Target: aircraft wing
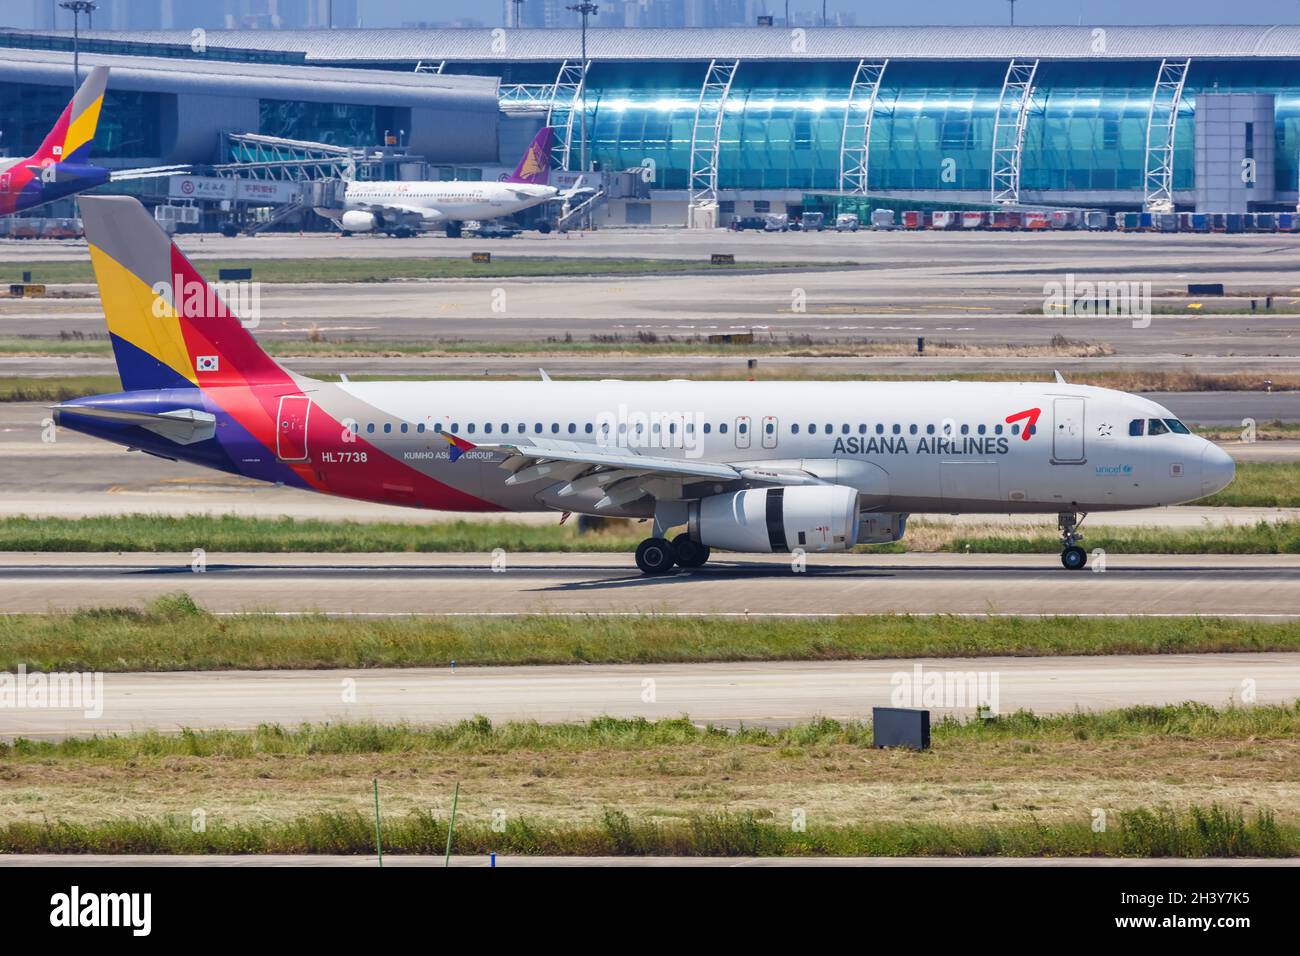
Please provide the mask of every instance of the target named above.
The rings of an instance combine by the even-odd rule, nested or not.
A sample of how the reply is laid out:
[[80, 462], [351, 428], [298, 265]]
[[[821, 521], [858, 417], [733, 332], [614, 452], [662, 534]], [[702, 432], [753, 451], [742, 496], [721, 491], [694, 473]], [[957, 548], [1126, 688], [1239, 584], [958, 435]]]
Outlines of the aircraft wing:
[[404, 204], [390, 203], [356, 203], [367, 211], [417, 217], [426, 220], [437, 220], [442, 218], [442, 214], [438, 210], [430, 208]]
[[821, 484], [822, 480], [804, 471], [744, 466], [642, 454], [632, 449], [538, 437], [521, 442], [473, 443], [443, 431], [442, 436], [452, 447], [452, 461], [470, 450], [506, 454], [501, 466], [512, 473], [505, 484], [515, 485], [544, 480], [566, 483], [556, 493], [561, 498], [601, 489], [605, 494], [595, 505], [597, 509], [619, 506], [646, 496], [679, 498], [699, 497], [685, 491], [683, 486], [696, 482], [719, 483], [737, 482], [780, 485]]

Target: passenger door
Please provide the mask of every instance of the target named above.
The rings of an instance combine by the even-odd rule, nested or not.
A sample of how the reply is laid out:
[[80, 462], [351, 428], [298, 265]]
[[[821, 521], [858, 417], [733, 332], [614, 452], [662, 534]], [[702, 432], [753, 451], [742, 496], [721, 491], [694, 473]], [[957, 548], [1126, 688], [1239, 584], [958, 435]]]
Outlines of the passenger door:
[[751, 420], [749, 416], [740, 416], [736, 418], [734, 425], [734, 435], [736, 447], [742, 449], [749, 449], [751, 442], [751, 437], [750, 432]]
[[311, 399], [304, 395], [287, 395], [281, 397], [277, 419], [277, 457], [282, 461], [304, 461], [308, 459], [307, 426], [311, 403]]
[[1085, 459], [1084, 432], [1085, 401], [1081, 398], [1056, 398], [1054, 402], [1053, 463], [1082, 463]]
[[763, 448], [770, 449], [777, 448], [779, 430], [777, 417], [773, 416], [764, 416], [762, 423], [761, 443]]

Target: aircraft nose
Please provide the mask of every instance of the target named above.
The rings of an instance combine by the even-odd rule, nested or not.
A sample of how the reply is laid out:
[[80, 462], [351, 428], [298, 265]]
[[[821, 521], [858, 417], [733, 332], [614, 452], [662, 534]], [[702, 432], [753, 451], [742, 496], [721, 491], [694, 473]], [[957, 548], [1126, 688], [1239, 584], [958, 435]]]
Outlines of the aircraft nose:
[[1203, 495], [1210, 495], [1226, 487], [1235, 478], [1235, 463], [1232, 457], [1215, 444], [1207, 442], [1202, 454], [1201, 466], [1202, 490]]

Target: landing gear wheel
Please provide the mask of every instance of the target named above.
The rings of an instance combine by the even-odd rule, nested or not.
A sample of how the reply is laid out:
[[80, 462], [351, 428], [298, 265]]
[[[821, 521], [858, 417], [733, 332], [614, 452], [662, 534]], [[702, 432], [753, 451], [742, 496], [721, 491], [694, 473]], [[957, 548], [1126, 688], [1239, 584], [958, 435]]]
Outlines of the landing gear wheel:
[[675, 559], [672, 544], [664, 538], [647, 538], [637, 548], [635, 558], [638, 568], [644, 573], [650, 575], [663, 574], [671, 571], [675, 563]]
[[1061, 556], [1061, 560], [1064, 567], [1069, 570], [1080, 570], [1084, 568], [1087, 562], [1088, 554], [1081, 546], [1073, 545], [1064, 549]]
[[709, 548], [693, 540], [686, 534], [679, 534], [672, 542], [673, 555], [677, 564], [683, 568], [698, 568], [702, 566], [708, 561], [711, 552]]

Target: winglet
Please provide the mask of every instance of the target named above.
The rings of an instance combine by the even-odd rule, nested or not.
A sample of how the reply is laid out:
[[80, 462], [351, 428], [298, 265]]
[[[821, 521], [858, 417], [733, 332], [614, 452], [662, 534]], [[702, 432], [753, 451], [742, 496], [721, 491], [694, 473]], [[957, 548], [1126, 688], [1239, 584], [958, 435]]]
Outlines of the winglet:
[[1068, 384], [1061, 372], [1058, 370], [1054, 370], [1055, 381], [1056, 383], [1062, 385]]
[[539, 371], [542, 382], [548, 382], [553, 381], [549, 375], [544, 368], [539, 367], [538, 371]]
[[461, 455], [468, 451], [474, 450], [477, 446], [470, 442], [464, 439], [441, 430], [439, 434], [450, 444], [449, 455], [451, 462], [457, 461]]

